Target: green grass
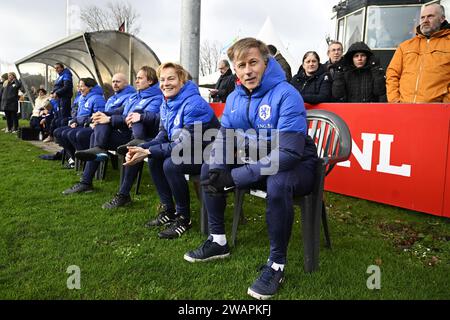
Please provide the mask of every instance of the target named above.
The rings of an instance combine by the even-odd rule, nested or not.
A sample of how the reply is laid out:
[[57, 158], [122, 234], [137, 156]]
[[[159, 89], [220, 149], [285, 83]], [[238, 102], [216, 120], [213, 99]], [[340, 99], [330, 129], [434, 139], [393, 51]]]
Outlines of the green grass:
[[[257, 275], [257, 268], [267, 259], [269, 247], [264, 215], [265, 209], [263, 200], [247, 196], [244, 207], [247, 223], [240, 226], [237, 247], [232, 248], [232, 257], [225, 261], [197, 264], [191, 264], [183, 260], [183, 254], [199, 245], [204, 239], [199, 230], [199, 203], [191, 192], [193, 228], [180, 239], [168, 241], [158, 239], [156, 230], [148, 230], [142, 226], [157, 208], [158, 200], [146, 167], [140, 196], [133, 196], [133, 204], [127, 208], [111, 211], [102, 210], [101, 205], [112, 197], [118, 187], [118, 173], [110, 168], [105, 181], [95, 181], [95, 193], [65, 197], [60, 192], [80, 180], [76, 172], [62, 169], [59, 161], [42, 161], [37, 156], [45, 152], [10, 134], [0, 133], [0, 299], [251, 299], [245, 292]], [[448, 299], [450, 295], [449, 281], [450, 267], [450, 220], [357, 199], [326, 193], [333, 250], [328, 250], [321, 246], [319, 271], [311, 274], [303, 273], [303, 257], [298, 208], [289, 250], [286, 280], [276, 299]], [[381, 290], [369, 290], [365, 284], [369, 276], [366, 272], [369, 265], [379, 265], [381, 269]], [[81, 290], [68, 290], [66, 284], [68, 277], [67, 268], [73, 264], [81, 268]], [[230, 198], [227, 214], [227, 230], [231, 230], [232, 203]]]

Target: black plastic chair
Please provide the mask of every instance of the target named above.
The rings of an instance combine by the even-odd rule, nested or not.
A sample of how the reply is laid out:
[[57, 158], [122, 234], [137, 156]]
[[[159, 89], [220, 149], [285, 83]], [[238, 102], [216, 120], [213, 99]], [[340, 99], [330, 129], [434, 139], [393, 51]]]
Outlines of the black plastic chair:
[[[352, 142], [350, 132], [346, 124], [340, 117], [333, 113], [328, 111], [315, 109], [307, 111], [309, 134], [313, 139], [317, 147], [319, 158], [316, 169], [316, 176], [313, 190], [310, 194], [294, 198], [295, 203], [299, 204], [301, 208], [302, 231], [304, 251], [304, 268], [305, 272], [312, 272], [318, 269], [319, 261], [320, 229], [321, 222], [323, 223], [324, 233], [326, 241], [326, 247], [331, 248], [331, 242], [328, 228], [326, 208], [323, 199], [324, 183], [326, 175], [330, 173], [336, 163], [345, 161], [350, 157]], [[265, 191], [259, 190], [245, 190], [237, 189], [234, 194], [234, 211], [231, 241], [231, 245], [236, 245], [237, 231], [240, 219], [243, 213], [242, 208], [245, 194], [249, 193], [263, 198], [267, 197]]]

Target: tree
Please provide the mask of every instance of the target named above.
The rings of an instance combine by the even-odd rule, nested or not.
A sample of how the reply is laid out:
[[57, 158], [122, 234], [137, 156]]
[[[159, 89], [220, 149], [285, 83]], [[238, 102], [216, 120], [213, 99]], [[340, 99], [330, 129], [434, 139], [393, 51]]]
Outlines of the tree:
[[205, 39], [201, 45], [200, 52], [200, 72], [201, 76], [205, 76], [210, 74], [216, 71], [217, 67], [220, 57], [220, 51], [221, 45], [216, 41], [211, 42]]
[[123, 3], [114, 3], [110, 1], [106, 4], [106, 8], [100, 7], [96, 5], [91, 5], [86, 7], [81, 10], [81, 20], [85, 22], [87, 26], [87, 31], [114, 30], [118, 30], [122, 23], [127, 22], [127, 26], [126, 31], [131, 34], [136, 35], [140, 32], [140, 25], [136, 23], [140, 16], [129, 2]]

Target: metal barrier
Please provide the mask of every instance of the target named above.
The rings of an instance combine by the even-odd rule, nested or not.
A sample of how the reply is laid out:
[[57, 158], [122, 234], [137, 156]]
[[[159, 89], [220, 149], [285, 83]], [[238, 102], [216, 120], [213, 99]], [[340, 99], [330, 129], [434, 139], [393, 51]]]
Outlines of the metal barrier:
[[19, 106], [19, 112], [21, 115], [21, 119], [30, 119], [33, 109], [33, 104], [29, 101], [20, 101], [18, 102]]

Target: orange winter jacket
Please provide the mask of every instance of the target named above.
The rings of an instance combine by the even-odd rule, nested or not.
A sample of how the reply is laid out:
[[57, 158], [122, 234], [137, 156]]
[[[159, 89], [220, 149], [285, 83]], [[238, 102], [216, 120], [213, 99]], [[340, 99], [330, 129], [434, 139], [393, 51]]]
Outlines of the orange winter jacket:
[[417, 34], [414, 38], [405, 41], [399, 45], [387, 69], [386, 76], [387, 96], [389, 102], [402, 102], [415, 103], [438, 102], [450, 102], [450, 24], [445, 20], [441, 26], [441, 30], [435, 33], [428, 39], [421, 33], [419, 27], [417, 29]]

